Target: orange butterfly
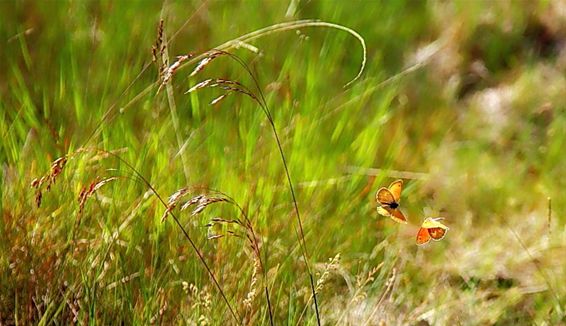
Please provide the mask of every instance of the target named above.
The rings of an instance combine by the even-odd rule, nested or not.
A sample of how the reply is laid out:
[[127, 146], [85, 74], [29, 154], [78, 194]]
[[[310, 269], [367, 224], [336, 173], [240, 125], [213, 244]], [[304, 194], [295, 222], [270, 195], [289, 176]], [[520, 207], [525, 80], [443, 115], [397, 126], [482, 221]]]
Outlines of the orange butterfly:
[[396, 180], [387, 188], [383, 187], [378, 190], [376, 194], [376, 200], [380, 205], [377, 209], [378, 213], [384, 216], [389, 216], [395, 221], [399, 223], [406, 224], [407, 220], [403, 213], [400, 211], [399, 206], [400, 198], [403, 182], [402, 180]]
[[435, 218], [429, 217], [424, 220], [417, 234], [416, 241], [417, 245], [423, 245], [429, 242], [431, 239], [437, 241], [443, 239], [445, 235], [449, 228], [440, 222], [439, 222], [443, 218]]

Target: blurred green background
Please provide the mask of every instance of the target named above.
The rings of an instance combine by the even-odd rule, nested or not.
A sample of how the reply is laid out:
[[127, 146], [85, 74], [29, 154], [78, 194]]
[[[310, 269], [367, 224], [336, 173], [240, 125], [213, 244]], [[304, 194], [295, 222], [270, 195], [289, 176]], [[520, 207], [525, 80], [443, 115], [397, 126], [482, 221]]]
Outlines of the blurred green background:
[[[363, 36], [367, 46], [367, 64], [360, 80], [344, 89], [360, 68], [363, 52], [359, 42], [347, 32], [329, 28], [310, 27], [267, 35], [230, 51], [243, 59], [258, 79], [280, 136], [301, 211], [310, 264], [316, 276], [321, 322], [328, 325], [411, 325], [565, 324], [566, 236], [563, 189], [566, 183], [566, 167], [562, 151], [566, 138], [566, 1], [290, 1], [206, 1], [158, 2], [142, 1], [0, 2], [0, 128], [1, 132], [0, 317], [1, 324], [235, 324], [226, 306], [186, 239], [171, 219], [160, 222], [165, 208], [122, 160], [95, 152], [93, 148], [112, 151], [142, 174], [164, 198], [187, 186], [217, 189], [233, 197], [246, 211], [260, 240], [275, 324], [317, 324], [306, 270], [296, 233], [296, 219], [283, 167], [271, 128], [260, 107], [242, 94], [232, 94], [216, 105], [207, 104], [222, 93], [215, 88], [184, 94], [190, 87], [207, 78], [228, 78], [254, 88], [245, 70], [229, 57], [218, 57], [196, 76], [189, 76], [194, 64], [178, 70], [170, 84], [158, 93], [159, 67], [152, 63], [151, 48], [156, 39], [158, 22], [162, 16], [171, 64], [177, 55], [202, 52], [269, 25], [301, 19], [316, 19], [349, 27]], [[226, 296], [245, 324], [270, 324], [261, 278], [254, 282], [253, 255], [245, 240], [230, 236], [209, 241], [206, 225], [213, 217], [235, 218], [239, 212], [228, 205], [213, 205], [197, 216], [174, 210], [221, 283]], [[410, 223], [404, 226], [376, 214], [375, 191], [401, 177], [405, 182], [401, 206]], [[419, 248], [414, 242], [418, 227], [426, 216], [442, 216], [450, 229], [445, 239]], [[30, 181], [49, 172], [52, 160], [70, 154], [68, 163], [38, 208]], [[78, 196], [84, 186], [113, 175], [122, 177], [98, 190], [79, 213]]]

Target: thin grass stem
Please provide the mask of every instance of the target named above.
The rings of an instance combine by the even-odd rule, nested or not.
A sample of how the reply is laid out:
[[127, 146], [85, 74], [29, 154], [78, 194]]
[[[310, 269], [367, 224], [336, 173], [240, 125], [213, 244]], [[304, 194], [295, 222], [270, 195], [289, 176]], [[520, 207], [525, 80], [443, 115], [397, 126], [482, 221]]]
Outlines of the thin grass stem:
[[[169, 213], [195, 252], [208, 273], [219, 292], [226, 304], [232, 316], [238, 324], [241, 324], [241, 319], [238, 313], [233, 308], [229, 302], [220, 284], [200, 251], [186, 230], [182, 225], [176, 215], [172, 212]], [[148, 180], [134, 167], [128, 162], [115, 153], [100, 149], [96, 149], [99, 151], [114, 157], [129, 168], [156, 196], [161, 203], [167, 208], [168, 207], [167, 203]]]
[[317, 323], [320, 326], [320, 318], [319, 309], [315, 286], [315, 280], [310, 266], [308, 249], [307, 249], [303, 225], [293, 184], [285, 155], [283, 150], [281, 141], [272, 115], [258, 80], [251, 70], [243, 60], [237, 56], [228, 52], [221, 50], [214, 50], [225, 54], [240, 64], [253, 81], [259, 95], [251, 98], [255, 99], [262, 109], [269, 122], [276, 141], [277, 146], [284, 168], [285, 173], [290, 191], [299, 227], [299, 233], [298, 240], [301, 246], [303, 256], [309, 277], [312, 296], [314, 300]]

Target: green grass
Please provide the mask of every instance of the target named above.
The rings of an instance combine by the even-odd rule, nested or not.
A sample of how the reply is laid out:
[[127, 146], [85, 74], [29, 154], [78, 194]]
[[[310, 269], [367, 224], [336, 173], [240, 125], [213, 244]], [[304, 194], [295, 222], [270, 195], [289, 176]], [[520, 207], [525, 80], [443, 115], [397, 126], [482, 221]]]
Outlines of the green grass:
[[[172, 215], [161, 221], [165, 207], [128, 165], [146, 179], [164, 199], [181, 188], [216, 189], [230, 196], [245, 210], [258, 239], [275, 324], [317, 324], [306, 263], [318, 282], [318, 306], [322, 324], [414, 325], [565, 324], [566, 230], [564, 226], [566, 168], [562, 148], [566, 134], [564, 30], [556, 3], [396, 1], [342, 3], [337, 1], [158, 2], [0, 2], [0, 160], [2, 164], [0, 238], [0, 324], [212, 324], [235, 323], [226, 303]], [[213, 107], [207, 104], [222, 93], [217, 87], [184, 94], [190, 87], [207, 78], [227, 78], [254, 87], [245, 70], [227, 56], [217, 58], [195, 77], [189, 77], [194, 63], [178, 70], [170, 84], [157, 93], [159, 72], [150, 55], [160, 17], [164, 15], [166, 36], [176, 35], [167, 48], [172, 63], [177, 55], [204, 52], [237, 37], [277, 23], [301, 19], [317, 19], [350, 27], [363, 37], [367, 46], [367, 63], [360, 81], [343, 88], [359, 71], [363, 53], [359, 42], [347, 32], [329, 28], [311, 27], [268, 35], [250, 42], [260, 53], [243, 48], [229, 50], [248, 65], [261, 86], [277, 128], [297, 197], [309, 258], [303, 258], [294, 206], [273, 131], [260, 106], [241, 94], [232, 94]], [[243, 219], [235, 205], [212, 204], [197, 216], [177, 208], [172, 210], [207, 262], [231, 305], [244, 324], [270, 324], [261, 272], [252, 287], [255, 254], [245, 239], [229, 236], [209, 241], [207, 224], [214, 218]], [[401, 205], [410, 222], [403, 226], [376, 214], [375, 191], [398, 177], [406, 180]], [[445, 239], [420, 248], [414, 244], [418, 226], [426, 216], [443, 216], [450, 229]], [[53, 160], [70, 154], [65, 168], [37, 207], [31, 181], [49, 172]], [[97, 190], [79, 212], [80, 189], [110, 176], [120, 177]], [[221, 233], [238, 228], [221, 222], [213, 231]], [[552, 202], [550, 222], [548, 197]]]

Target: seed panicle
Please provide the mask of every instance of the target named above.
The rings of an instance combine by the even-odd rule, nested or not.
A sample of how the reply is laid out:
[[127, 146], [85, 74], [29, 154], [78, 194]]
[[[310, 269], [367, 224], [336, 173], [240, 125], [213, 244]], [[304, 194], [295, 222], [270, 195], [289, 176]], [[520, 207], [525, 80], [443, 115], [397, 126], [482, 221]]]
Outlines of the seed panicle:
[[111, 177], [100, 180], [98, 180], [98, 178], [90, 183], [90, 185], [82, 188], [78, 198], [79, 204], [79, 213], [82, 213], [85, 204], [88, 199], [89, 198], [93, 196], [95, 192], [103, 186], [110, 182], [115, 180], [119, 178], [117, 177]]
[[43, 192], [43, 187], [47, 191], [51, 191], [51, 186], [55, 183], [57, 178], [62, 172], [67, 163], [68, 160], [66, 156], [64, 156], [59, 158], [52, 162], [49, 172], [40, 178], [36, 178], [31, 181], [30, 186], [36, 190], [35, 196], [35, 200], [37, 207], [41, 207]]

